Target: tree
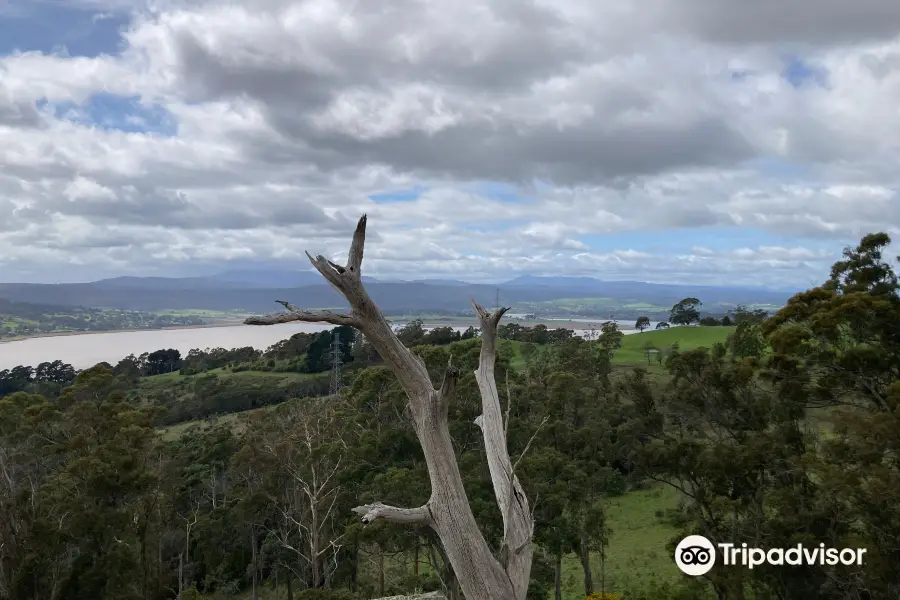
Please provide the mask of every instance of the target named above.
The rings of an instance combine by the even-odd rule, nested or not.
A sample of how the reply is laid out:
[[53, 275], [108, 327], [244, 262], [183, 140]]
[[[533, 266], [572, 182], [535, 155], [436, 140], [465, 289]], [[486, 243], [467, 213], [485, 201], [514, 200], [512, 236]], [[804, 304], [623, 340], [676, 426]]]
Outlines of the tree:
[[674, 305], [670, 311], [670, 322], [677, 325], [688, 325], [700, 321], [699, 308], [702, 304], [697, 298], [688, 297], [683, 299]]
[[597, 341], [604, 351], [607, 362], [611, 361], [615, 350], [620, 349], [624, 333], [618, 327], [616, 321], [609, 321], [601, 324], [600, 331]]
[[766, 347], [766, 343], [762, 331], [762, 324], [766, 316], [765, 311], [747, 311], [739, 306], [735, 313], [735, 331], [729, 335], [726, 341], [726, 346], [734, 358], [761, 357]]
[[356, 227], [346, 265], [339, 265], [321, 256], [307, 256], [317, 271], [350, 303], [349, 313], [302, 309], [286, 301], [278, 301], [288, 312], [248, 318], [244, 323], [252, 325], [269, 325], [294, 321], [321, 322], [352, 326], [364, 334], [400, 382], [409, 400], [408, 406], [415, 432], [423, 452], [431, 485], [431, 496], [426, 504], [417, 508], [399, 508], [378, 502], [353, 509], [366, 524], [381, 519], [399, 523], [429, 525], [439, 538], [465, 597], [471, 600], [525, 600], [533, 554], [532, 542], [533, 520], [528, 499], [514, 471], [507, 446], [506, 431], [494, 374], [497, 357], [496, 339], [499, 321], [508, 308], [501, 308], [492, 313], [472, 301], [482, 331], [479, 364], [475, 374], [482, 402], [482, 414], [474, 421], [481, 430], [495, 499], [503, 521], [503, 537], [498, 558], [494, 556], [476, 521], [464, 487], [450, 432], [448, 416], [449, 404], [460, 372], [449, 363], [439, 389], [433, 385], [424, 361], [403, 345], [365, 289], [360, 272], [364, 250], [366, 219], [364, 214]]
[[668, 322], [662, 321], [657, 324], [655, 328], [657, 330], [668, 329], [670, 326]]
[[646, 329], [650, 327], [650, 321], [649, 317], [645, 316], [641, 316], [636, 320], [634, 328], [637, 329], [642, 333]]

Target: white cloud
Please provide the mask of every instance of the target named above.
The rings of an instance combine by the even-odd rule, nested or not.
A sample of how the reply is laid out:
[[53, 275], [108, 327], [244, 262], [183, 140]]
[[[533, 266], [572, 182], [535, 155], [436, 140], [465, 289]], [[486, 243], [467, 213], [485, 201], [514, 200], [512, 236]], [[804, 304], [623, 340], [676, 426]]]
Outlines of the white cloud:
[[[80, 5], [101, 15], [135, 11], [122, 53], [89, 58], [26, 52], [0, 58], [0, 281], [23, 277], [61, 278], [76, 263], [94, 275], [187, 271], [229, 260], [303, 260], [303, 251], [343, 253], [355, 219], [366, 210], [373, 234], [368, 267], [373, 274], [404, 277], [437, 275], [482, 280], [526, 271], [693, 282], [702, 280], [804, 285], [821, 279], [844, 243], [876, 229], [900, 235], [897, 163], [900, 140], [900, 8], [876, 0], [811, 2], [656, 0], [634, 7], [575, 0], [540, 1], [484, 0], [399, 0], [390, 4], [329, 0], [177, 1], [79, 0]], [[172, 137], [107, 130], [84, 125], [88, 98], [100, 91], [162, 105], [178, 124]], [[756, 244], [742, 239], [723, 250], [704, 241], [704, 227], [736, 227], [759, 232]], [[795, 87], [783, 75], [788, 54], [822, 77]], [[490, 180], [518, 185], [520, 200], [512, 203], [481, 191]], [[418, 199], [377, 205], [369, 195], [424, 187]], [[665, 231], [696, 227], [697, 240], [673, 252]], [[617, 249], [597, 249], [595, 236], [633, 232]], [[124, 115], [122, 122], [147, 123], [147, 117]], [[74, 123], [58, 107], [79, 114]]]

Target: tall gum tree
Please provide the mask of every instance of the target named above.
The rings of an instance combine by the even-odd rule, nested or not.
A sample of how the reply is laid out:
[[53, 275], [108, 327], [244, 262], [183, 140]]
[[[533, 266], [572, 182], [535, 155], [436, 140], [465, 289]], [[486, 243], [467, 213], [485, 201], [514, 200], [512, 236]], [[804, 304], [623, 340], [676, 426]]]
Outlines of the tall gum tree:
[[270, 325], [296, 321], [349, 325], [359, 330], [372, 345], [400, 382], [408, 397], [414, 429], [424, 454], [431, 485], [430, 499], [422, 507], [404, 508], [390, 506], [377, 502], [355, 508], [365, 524], [381, 519], [398, 523], [428, 524], [439, 537], [465, 597], [469, 600], [524, 600], [527, 592], [533, 555], [532, 539], [534, 524], [528, 500], [516, 475], [509, 455], [504, 422], [495, 377], [497, 326], [508, 307], [489, 312], [473, 300], [472, 305], [480, 323], [482, 344], [476, 378], [482, 401], [482, 414], [474, 421], [483, 433], [485, 451], [497, 504], [502, 516], [504, 533], [501, 546], [495, 556], [478, 526], [468, 500], [454, 451], [448, 423], [448, 408], [459, 374], [458, 370], [449, 363], [440, 388], [434, 388], [423, 360], [408, 349], [396, 336], [380, 310], [367, 293], [361, 279], [367, 217], [362, 215], [355, 230], [346, 265], [339, 265], [320, 256], [306, 255], [314, 267], [349, 303], [350, 311], [346, 313], [302, 309], [286, 301], [275, 301], [286, 308], [286, 312], [248, 318], [245, 323], [251, 325]]

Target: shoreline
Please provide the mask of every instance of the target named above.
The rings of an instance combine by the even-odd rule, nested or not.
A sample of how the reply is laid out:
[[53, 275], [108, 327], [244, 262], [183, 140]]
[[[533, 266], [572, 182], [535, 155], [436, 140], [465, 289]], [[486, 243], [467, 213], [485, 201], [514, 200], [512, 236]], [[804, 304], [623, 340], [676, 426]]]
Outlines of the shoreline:
[[86, 335], [95, 335], [125, 333], [136, 332], [145, 332], [175, 330], [188, 330], [225, 327], [241, 325], [243, 321], [236, 321], [225, 323], [214, 323], [198, 325], [172, 326], [168, 327], [150, 328], [118, 329], [91, 331], [71, 331], [49, 332], [6, 338], [0, 338], [0, 344], [22, 341], [33, 339], [53, 337], [64, 337]]
[[[6, 338], [0, 338], [0, 344], [16, 342], [39, 338], [110, 334], [151, 331], [186, 330], [214, 328], [231, 327], [243, 325], [243, 320], [236, 320], [232, 322], [220, 322], [197, 325], [193, 325], [152, 328], [121, 329], [97, 331], [70, 331], [50, 332]], [[506, 323], [517, 323], [525, 327], [533, 327], [537, 325], [544, 325], [549, 329], [566, 329], [577, 330], [595, 328], [608, 319], [599, 319], [595, 321], [586, 321], [543, 319], [524, 320], [520, 319], [505, 319]], [[436, 319], [423, 322], [424, 327], [429, 328], [445, 326], [458, 327], [478, 326], [477, 319], [458, 318]], [[395, 325], [409, 321], [388, 317], [386, 318]], [[633, 328], [628, 328], [621, 331], [628, 331]], [[573, 317], [581, 319], [585, 317]]]

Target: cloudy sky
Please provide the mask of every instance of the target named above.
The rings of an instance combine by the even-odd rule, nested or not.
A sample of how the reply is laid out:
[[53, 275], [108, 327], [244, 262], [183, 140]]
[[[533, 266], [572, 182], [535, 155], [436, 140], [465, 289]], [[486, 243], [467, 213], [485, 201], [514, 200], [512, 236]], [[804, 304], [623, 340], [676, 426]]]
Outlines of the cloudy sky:
[[644, 0], [640, 2], [581, 0], [30, 0], [0, 0], [0, 281], [81, 281], [120, 275], [195, 275], [236, 267], [308, 266], [302, 252], [344, 255], [354, 223], [363, 211], [370, 215], [366, 273], [383, 278], [444, 277], [491, 281], [526, 273], [583, 275], [609, 279], [801, 287], [819, 284], [841, 249], [872, 230], [900, 234], [900, 2], [882, 0]]

